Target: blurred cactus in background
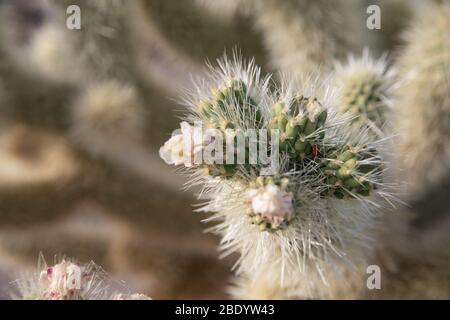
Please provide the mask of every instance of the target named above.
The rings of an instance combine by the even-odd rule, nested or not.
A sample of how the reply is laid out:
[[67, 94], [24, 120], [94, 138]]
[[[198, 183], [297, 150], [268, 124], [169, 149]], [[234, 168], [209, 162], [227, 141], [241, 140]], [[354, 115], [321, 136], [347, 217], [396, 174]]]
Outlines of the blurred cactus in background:
[[406, 45], [400, 53], [398, 59], [398, 66], [401, 70], [403, 77], [402, 85], [399, 89], [400, 100], [398, 104], [399, 113], [398, 121], [402, 126], [399, 132], [401, 149], [399, 153], [408, 172], [408, 178], [414, 187], [424, 190], [433, 181], [437, 181], [448, 173], [450, 169], [450, 86], [449, 82], [450, 66], [450, 41], [447, 35], [450, 24], [450, 4], [433, 5], [418, 14], [411, 24], [411, 28], [405, 35]]
[[396, 143], [398, 147], [395, 158], [400, 164], [401, 170], [398, 174], [406, 183], [405, 197], [410, 206], [401, 210], [394, 216], [387, 218], [383, 222], [385, 226], [380, 236], [381, 240], [374, 253], [374, 259], [382, 268], [386, 283], [385, 289], [380, 293], [372, 292], [369, 296], [387, 298], [449, 298], [449, 229], [450, 213], [449, 209], [450, 181], [450, 81], [450, 39], [448, 35], [450, 24], [450, 3], [445, 0], [427, 6], [416, 12], [404, 36], [405, 45], [399, 52], [396, 63], [400, 73], [401, 81], [396, 93], [398, 100], [395, 106]]
[[382, 57], [378, 60], [374, 60], [369, 56], [369, 52], [365, 50], [361, 58], [358, 59], [351, 55], [346, 64], [337, 64], [335, 72], [335, 78], [342, 90], [341, 94], [342, 96], [340, 104], [342, 113], [349, 112], [354, 115], [353, 122], [358, 126], [369, 126], [375, 134], [382, 135], [383, 128], [386, 123], [389, 112], [388, 108], [392, 107], [393, 91], [396, 80], [393, 70], [389, 70], [387, 65], [386, 58]]
[[[84, 261], [95, 260], [111, 273], [111, 278], [124, 278], [134, 290], [155, 298], [286, 298], [449, 297], [442, 277], [448, 277], [447, 214], [450, 139], [449, 54], [450, 4], [446, 1], [356, 1], [294, 0], [281, 1], [129, 0], [9, 0], [0, 2], [0, 274], [14, 279], [13, 271], [28, 271], [40, 250], [47, 256], [64, 253]], [[43, 283], [36, 276], [19, 282], [22, 298], [41, 298]], [[382, 266], [383, 290], [366, 290], [366, 266], [374, 264]], [[381, 7], [381, 31], [366, 28], [367, 6], [374, 4]], [[81, 11], [81, 30], [66, 29], [67, 6], [78, 5]], [[252, 143], [265, 158], [275, 157], [280, 167], [268, 174], [271, 165], [248, 156]], [[143, 296], [124, 293], [113, 296], [96, 289], [83, 298], [139, 299]], [[197, 123], [225, 137], [221, 142], [210, 136], [197, 141]], [[229, 153], [215, 152], [242, 139], [246, 148]], [[196, 162], [205, 149], [224, 161]], [[203, 202], [197, 217], [190, 214], [195, 192]], [[177, 177], [164, 162], [177, 166], [183, 175]], [[243, 134], [250, 129], [264, 130], [251, 137]], [[202, 218], [212, 232], [203, 234]], [[227, 258], [218, 260], [217, 244]], [[429, 215], [422, 207], [431, 200]], [[235, 55], [217, 60], [226, 51]], [[183, 185], [193, 192], [181, 192]], [[181, 113], [182, 123], [174, 116]], [[260, 143], [269, 144], [263, 151]]]
[[[67, 3], [60, 1], [11, 1], [1, 5], [2, 24], [14, 27], [1, 27], [2, 35], [0, 76], [4, 90], [2, 107], [1, 150], [1, 200], [2, 252], [13, 259], [32, 262], [40, 250], [51, 254], [64, 252], [80, 259], [94, 259], [124, 277], [154, 272], [152, 257], [161, 249], [161, 238], [170, 240], [192, 238], [198, 250], [187, 256], [178, 246], [166, 251], [170, 258], [162, 257], [157, 263], [173, 283], [158, 284], [154, 277], [145, 282], [134, 278], [134, 284], [147, 291], [158, 290], [156, 297], [201, 297], [205, 294], [201, 279], [191, 287], [180, 284], [185, 280], [172, 265], [210, 263], [212, 269], [227, 279], [227, 263], [216, 262], [214, 242], [211, 237], [201, 235], [201, 225], [187, 210], [191, 201], [189, 195], [180, 193], [181, 180], [171, 178], [170, 173], [159, 160], [152, 146], [158, 145], [171, 130], [173, 102], [169, 98], [177, 89], [177, 83], [183, 82], [187, 68], [196, 64], [189, 57], [174, 51], [161, 34], [157, 26], [147, 25], [146, 17], [138, 14], [141, 2], [103, 0], [70, 2], [80, 6], [84, 24], [82, 30], [69, 31], [65, 25]], [[143, 259], [139, 266], [121, 260], [134, 257], [116, 258], [118, 252], [111, 251], [117, 242], [124, 242], [120, 247], [139, 244], [147, 250], [149, 259]], [[32, 26], [21, 24], [19, 17], [24, 19], [29, 15], [39, 16]], [[138, 239], [151, 233], [155, 244], [148, 246]], [[146, 26], [148, 39], [139, 40], [142, 25]], [[139, 53], [123, 43], [124, 39], [139, 41], [133, 44]], [[75, 230], [86, 230], [83, 235], [70, 230], [74, 225], [83, 224]], [[212, 294], [222, 298], [219, 283]], [[84, 220], [84, 210], [97, 218]], [[103, 233], [98, 233], [98, 224], [105, 225]], [[171, 63], [159, 60], [171, 57]], [[169, 73], [172, 78], [160, 82]], [[179, 68], [169, 72], [168, 67]], [[148, 215], [155, 210], [158, 215]]]
[[14, 297], [23, 300], [123, 300], [150, 300], [150, 298], [142, 294], [138, 294], [118, 293], [113, 291], [113, 285], [104, 270], [93, 262], [85, 265], [80, 265], [72, 261], [65, 258], [62, 259], [52, 266], [48, 266], [42, 255], [39, 258], [37, 273], [32, 275], [24, 276], [20, 280], [16, 280], [14, 284], [18, 291], [18, 295]]

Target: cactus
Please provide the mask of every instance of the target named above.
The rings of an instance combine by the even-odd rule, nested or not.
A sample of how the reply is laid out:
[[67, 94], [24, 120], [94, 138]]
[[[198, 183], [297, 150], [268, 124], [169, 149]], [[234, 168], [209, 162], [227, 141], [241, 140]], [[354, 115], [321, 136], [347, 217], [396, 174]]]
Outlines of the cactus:
[[393, 92], [397, 83], [394, 71], [387, 67], [386, 55], [377, 60], [371, 58], [368, 50], [364, 50], [362, 57], [358, 59], [350, 55], [346, 64], [337, 63], [335, 69], [335, 81], [337, 86], [342, 90], [340, 103], [342, 112], [350, 112], [354, 117], [353, 122], [358, 126], [368, 126], [373, 130], [375, 134], [382, 135], [389, 113], [389, 108], [391, 108], [393, 103]]
[[410, 182], [412, 189], [418, 191], [423, 190], [431, 182], [448, 173], [450, 156], [449, 152], [450, 138], [448, 127], [450, 120], [450, 102], [448, 77], [450, 73], [450, 41], [446, 35], [450, 25], [450, 5], [445, 2], [441, 4], [431, 4], [418, 14], [406, 35], [406, 45], [399, 57], [397, 64], [402, 73], [402, 80], [403, 84], [398, 91], [399, 98], [398, 111], [400, 157], [408, 176], [404, 178]]
[[[162, 298], [206, 298], [214, 290], [219, 298], [234, 257], [238, 256], [231, 296], [239, 298], [301, 298], [444, 297], [448, 295], [447, 268], [446, 210], [434, 210], [448, 195], [446, 184], [433, 185], [448, 175], [449, 71], [449, 5], [441, 0], [428, 4], [399, 0], [378, 2], [382, 9], [382, 31], [365, 32], [366, 3], [316, 0], [185, 1], [53, 0], [0, 3], [0, 149], [0, 255], [23, 261], [41, 249], [66, 252], [86, 258], [92, 256], [126, 275]], [[36, 275], [18, 280], [19, 298], [58, 299], [147, 299], [144, 295], [110, 292], [109, 278], [98, 266], [59, 259], [53, 267], [41, 266]], [[220, 236], [223, 256], [229, 256], [225, 263], [216, 265], [214, 238], [197, 237], [201, 227], [185, 213], [192, 199], [178, 190], [182, 184], [157, 157], [155, 150], [179, 122], [170, 117], [174, 105], [169, 99], [182, 85], [187, 87], [182, 101], [185, 108], [180, 127], [159, 150], [160, 157], [186, 176], [186, 187], [198, 190], [202, 214], [211, 225], [208, 230]], [[386, 54], [375, 60], [365, 49], [361, 56], [341, 60], [363, 41], [373, 54], [392, 49], [413, 8], [422, 10], [405, 37], [406, 45], [391, 63]], [[391, 218], [389, 205], [404, 191], [396, 176], [410, 182], [409, 198], [421, 199]], [[383, 291], [366, 292], [366, 266], [375, 262], [383, 268]], [[63, 26], [68, 4], [81, 6], [82, 30], [70, 31]], [[247, 64], [238, 53], [218, 60], [202, 73], [200, 62], [238, 44], [245, 57], [256, 57]], [[80, 291], [59, 286], [79, 267], [88, 275]], [[85, 216], [101, 212], [101, 220], [87, 229]], [[357, 26], [347, 12], [356, 12], [360, 19]], [[197, 273], [198, 266], [208, 266], [203, 274]], [[197, 80], [190, 85], [189, 73]], [[171, 283], [154, 283], [157, 278]], [[33, 12], [42, 4], [43, 11]]]
[[73, 122], [71, 130], [71, 134], [73, 138], [93, 154], [102, 154], [103, 149], [112, 145], [107, 141], [142, 141], [144, 134], [144, 120], [142, 114], [143, 108], [134, 87], [127, 85], [123, 85], [117, 81], [107, 81], [93, 84], [87, 87], [72, 107], [72, 113], [71, 117]]
[[398, 137], [395, 142], [398, 147], [395, 160], [401, 159], [402, 170], [399, 174], [409, 184], [406, 190], [407, 206], [400, 207], [392, 218], [385, 217], [382, 221], [385, 227], [377, 235], [378, 244], [372, 254], [371, 260], [380, 266], [385, 285], [377, 292], [365, 292], [364, 298], [387, 299], [397, 298], [410, 299], [420, 298], [435, 299], [449, 299], [449, 240], [448, 236], [449, 158], [450, 135], [448, 129], [450, 121], [450, 89], [448, 79], [450, 72], [450, 41], [447, 35], [450, 25], [450, 6], [448, 2], [439, 2], [422, 4], [421, 10], [417, 11], [404, 35], [405, 45], [398, 54], [397, 65], [401, 84], [395, 93], [399, 97], [395, 107], [395, 118], [398, 128]]
[[[225, 58], [218, 61], [218, 68], [212, 68], [207, 80], [198, 82], [196, 91], [185, 96], [184, 102], [190, 109], [181, 125], [184, 136], [193, 137], [193, 127], [190, 123], [201, 122], [205, 128], [213, 128], [224, 134], [229, 130], [243, 131], [254, 128], [280, 131], [280, 140], [272, 144], [269, 153], [275, 152], [279, 141], [280, 168], [266, 177], [261, 163], [250, 161], [251, 155], [241, 164], [227, 164], [231, 170], [222, 170], [223, 174], [212, 174], [218, 168], [227, 168], [222, 164], [191, 161], [196, 155], [207, 149], [208, 141], [192, 142], [192, 139], [183, 139], [183, 134], [175, 134], [160, 150], [160, 154], [167, 163], [184, 167], [191, 178], [191, 185], [202, 186], [200, 198], [210, 199], [208, 204], [201, 210], [216, 212], [206, 221], [222, 221], [219, 225], [210, 229], [222, 235], [224, 254], [240, 252], [238, 273], [255, 280], [265, 272], [271, 275], [275, 282], [300, 277], [299, 272], [315, 264], [320, 265], [334, 255], [330, 251], [345, 252], [347, 244], [365, 240], [365, 236], [354, 231], [369, 223], [371, 215], [375, 213], [374, 200], [366, 200], [372, 194], [384, 195], [382, 177], [384, 169], [382, 158], [367, 130], [354, 129], [350, 117], [341, 115], [338, 107], [337, 94], [326, 84], [317, 79], [312, 79], [299, 88], [286, 79], [279, 89], [271, 80], [269, 76], [263, 77], [260, 70], [252, 61], [247, 64], [235, 53], [232, 60]], [[303, 142], [310, 147], [294, 149]], [[257, 140], [265, 139], [265, 135], [258, 135]], [[303, 259], [308, 267], [299, 262]], [[225, 152], [220, 147], [218, 152]]]
[[89, 300], [151, 300], [147, 296], [140, 294], [124, 294], [112, 292], [110, 280], [104, 270], [93, 262], [83, 265], [76, 263], [71, 259], [61, 258], [52, 266], [48, 266], [41, 253], [38, 263], [38, 271], [34, 274], [28, 275], [14, 282], [16, 288], [19, 293], [12, 293], [12, 297], [19, 300]]
[[341, 199], [348, 197], [369, 196], [376, 188], [377, 183], [370, 180], [369, 175], [375, 175], [381, 168], [370, 160], [376, 159], [377, 155], [373, 149], [371, 155], [369, 149], [361, 152], [346, 144], [342, 149], [331, 151], [328, 158], [324, 160], [322, 169], [326, 177], [325, 182], [329, 188], [322, 193]]
[[323, 127], [327, 117], [327, 112], [316, 98], [312, 97], [295, 96], [292, 100], [287, 102], [279, 101], [274, 104], [272, 108], [272, 117], [269, 124], [269, 129], [278, 129], [280, 132], [280, 150], [288, 154], [289, 157], [302, 160], [307, 157], [313, 157], [317, 156], [318, 150], [316, 150], [320, 139], [323, 139], [324, 135]]

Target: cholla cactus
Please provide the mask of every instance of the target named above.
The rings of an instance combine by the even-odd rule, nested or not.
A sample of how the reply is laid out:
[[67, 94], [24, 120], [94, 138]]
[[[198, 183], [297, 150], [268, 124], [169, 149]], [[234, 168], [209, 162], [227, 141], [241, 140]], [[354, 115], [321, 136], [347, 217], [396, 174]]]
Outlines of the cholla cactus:
[[396, 82], [394, 71], [387, 66], [386, 55], [377, 60], [371, 58], [367, 49], [365, 49], [361, 58], [357, 58], [350, 56], [346, 64], [337, 63], [335, 69], [335, 78], [336, 84], [342, 91], [340, 105], [342, 112], [351, 112], [354, 116], [353, 122], [359, 126], [368, 125], [375, 133], [380, 134], [386, 121], [388, 110], [392, 105], [392, 97]]
[[[259, 68], [252, 62], [246, 64], [236, 53], [230, 62], [226, 57], [218, 62], [219, 68], [210, 67], [208, 79], [197, 84], [195, 92], [187, 95], [185, 102], [190, 109], [181, 127], [184, 134], [174, 135], [160, 150], [161, 157], [169, 164], [180, 165], [191, 175], [191, 185], [200, 185], [203, 189], [199, 196], [209, 201], [201, 210], [216, 212], [206, 221], [219, 221], [218, 225], [211, 229], [223, 236], [222, 247], [224, 255], [239, 251], [238, 272], [253, 280], [268, 274], [280, 286], [288, 279], [293, 284], [300, 285], [294, 279], [303, 278], [303, 272], [311, 267], [321, 273], [323, 263], [333, 257], [345, 255], [347, 245], [368, 241], [363, 231], [368, 226], [380, 203], [372, 195], [384, 196], [382, 175], [384, 170], [382, 158], [367, 130], [354, 129], [349, 115], [341, 115], [338, 96], [331, 87], [317, 79], [309, 79], [298, 88], [286, 79], [279, 89], [271, 81], [269, 76], [262, 77]], [[203, 128], [210, 128], [238, 143], [240, 135], [246, 146], [229, 154], [228, 147], [225, 155], [224, 142], [205, 134], [193, 134], [193, 123], [200, 123]], [[259, 156], [269, 156], [280, 165], [269, 172], [261, 159], [251, 158], [251, 141], [268, 142], [267, 134], [271, 132], [270, 143], [266, 150], [258, 143]], [[212, 145], [217, 159], [234, 161], [195, 161], [196, 155], [211, 150]], [[251, 129], [258, 129], [258, 135], [245, 135]], [[297, 296], [294, 286], [292, 296]], [[236, 161], [240, 156], [243, 163]]]
[[24, 300], [124, 300], [151, 300], [143, 294], [130, 294], [112, 293], [111, 284], [105, 271], [93, 262], [83, 265], [75, 263], [73, 260], [64, 258], [51, 267], [47, 265], [42, 255], [39, 256], [38, 269], [36, 273], [18, 280], [14, 283], [18, 290], [19, 294], [14, 294], [12, 298]]
[[450, 70], [450, 41], [447, 35], [450, 25], [450, 5], [445, 2], [441, 4], [431, 4], [418, 14], [406, 36], [406, 46], [399, 58], [398, 65], [403, 75], [403, 84], [399, 89], [398, 120], [400, 124], [399, 141], [403, 164], [408, 171], [408, 179], [414, 188], [422, 189], [432, 181], [438, 179], [449, 170], [450, 151], [450, 136], [449, 132], [450, 114], [449, 78]]
[[411, 184], [408, 190], [409, 206], [400, 210], [391, 218], [384, 222], [386, 226], [378, 237], [378, 247], [372, 258], [381, 268], [384, 284], [382, 290], [369, 291], [367, 297], [387, 299], [398, 298], [417, 299], [449, 299], [449, 239], [448, 235], [450, 175], [450, 134], [449, 130], [450, 116], [450, 88], [449, 84], [450, 64], [450, 40], [448, 36], [450, 25], [450, 6], [448, 2], [443, 1], [439, 3], [427, 2], [412, 20], [410, 28], [405, 35], [406, 45], [400, 53], [398, 61], [398, 68], [403, 79], [398, 91], [399, 100], [394, 110], [398, 112], [396, 120], [399, 124], [398, 155], [404, 167], [404, 179]]
[[[73, 41], [72, 36], [68, 30], [61, 28], [60, 23], [54, 22], [38, 31], [36, 35], [33, 39], [28, 50], [23, 51], [30, 56], [19, 61], [27, 61], [27, 67], [55, 82], [68, 83], [72, 83], [80, 79], [81, 71], [77, 63], [78, 58], [75, 54], [75, 50], [71, 45]], [[77, 64], [77, 69], [72, 67]]]
[[85, 88], [83, 93], [76, 103], [72, 106], [72, 134], [75, 140], [92, 153], [97, 154], [105, 152], [104, 148], [115, 148], [114, 143], [118, 143], [126, 141], [137, 141], [142, 140], [144, 128], [144, 120], [142, 114], [142, 107], [138, 98], [135, 88], [131, 86], [124, 85], [117, 81], [106, 81], [93, 84]]
[[106, 275], [104, 271], [93, 263], [85, 265], [80, 265], [69, 260], [63, 259], [53, 266], [47, 266], [41, 254], [39, 260], [37, 272], [33, 275], [16, 281], [15, 283], [19, 291], [19, 295], [15, 298], [26, 300], [91, 300], [104, 299], [108, 296], [106, 281]]

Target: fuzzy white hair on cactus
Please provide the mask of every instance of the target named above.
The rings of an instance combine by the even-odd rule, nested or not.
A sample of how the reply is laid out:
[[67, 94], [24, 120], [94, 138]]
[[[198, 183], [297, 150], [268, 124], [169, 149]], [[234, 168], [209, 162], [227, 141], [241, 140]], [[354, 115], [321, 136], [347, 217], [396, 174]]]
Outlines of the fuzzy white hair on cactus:
[[[235, 50], [232, 58], [228, 59], [226, 53], [223, 58], [217, 60], [217, 66], [207, 63], [208, 70], [204, 77], [193, 81], [193, 89], [186, 90], [183, 94], [181, 103], [189, 110], [186, 116], [186, 121], [193, 123], [197, 121], [201, 121], [205, 123], [207, 127], [220, 127], [225, 129], [228, 124], [232, 124], [235, 129], [253, 129], [258, 126], [260, 116], [267, 115], [270, 111], [271, 101], [266, 101], [272, 97], [268, 93], [271, 78], [269, 75], [262, 77], [261, 70], [255, 63], [253, 59], [247, 63]], [[241, 103], [254, 106], [253, 110], [246, 110], [246, 114], [240, 107]], [[217, 102], [219, 105], [212, 108], [211, 104]]]
[[[261, 71], [252, 61], [247, 64], [236, 53], [231, 61], [226, 58], [218, 60], [218, 67], [209, 66], [210, 72], [203, 81], [197, 81], [194, 92], [186, 93], [184, 103], [190, 108], [184, 120], [190, 123], [200, 121], [204, 127], [216, 129], [226, 134], [231, 130], [235, 132], [253, 129], [279, 130], [279, 169], [268, 176], [263, 174], [263, 167], [257, 162], [250, 162], [250, 155], [244, 163], [198, 163], [184, 169], [190, 177], [188, 186], [200, 186], [199, 198], [206, 200], [206, 205], [198, 210], [214, 213], [204, 221], [218, 223], [209, 230], [222, 236], [221, 246], [224, 256], [237, 251], [241, 255], [236, 264], [236, 272], [255, 281], [264, 274], [270, 275], [271, 279], [281, 285], [285, 279], [303, 279], [305, 272], [313, 270], [325, 282], [324, 266], [334, 265], [330, 261], [334, 259], [345, 260], [350, 246], [367, 245], [369, 240], [366, 230], [372, 224], [381, 204], [379, 197], [390, 197], [389, 193], [384, 191], [383, 174], [384, 170], [383, 159], [379, 150], [380, 145], [369, 133], [369, 129], [356, 127], [352, 123], [353, 116], [342, 112], [339, 107], [339, 95], [332, 85], [318, 77], [309, 77], [295, 82], [286, 77], [282, 77], [281, 86], [271, 81], [271, 75], [261, 76]], [[169, 163], [181, 163], [181, 137], [175, 137], [162, 148], [161, 157]], [[266, 138], [258, 135], [257, 140]]]
[[109, 80], [104, 82], [94, 83], [86, 86], [76, 101], [71, 107], [71, 119], [72, 123], [71, 134], [76, 142], [77, 142], [87, 150], [94, 155], [101, 155], [115, 153], [119, 148], [122, 153], [122, 144], [138, 142], [142, 139], [144, 127], [144, 123], [141, 104], [136, 91], [134, 87], [115, 80]]
[[388, 66], [387, 55], [385, 54], [378, 59], [372, 58], [368, 49], [364, 49], [361, 57], [357, 57], [350, 55], [345, 63], [335, 62], [334, 81], [341, 91], [340, 106], [342, 112], [349, 112], [354, 116], [353, 121], [357, 125], [367, 125], [379, 136], [383, 136], [383, 128], [388, 118], [386, 114], [393, 105], [393, 93], [397, 88], [398, 83], [397, 79], [396, 72], [393, 68]]
[[426, 190], [430, 184], [441, 179], [449, 172], [450, 156], [450, 136], [449, 132], [450, 112], [450, 89], [449, 85], [450, 63], [450, 38], [447, 33], [450, 28], [450, 4], [447, 0], [428, 5], [417, 14], [404, 38], [406, 46], [400, 54], [397, 65], [402, 72], [402, 84], [398, 90], [399, 102], [396, 108], [399, 138], [397, 142], [400, 149], [398, 153], [405, 173], [405, 177], [412, 190]]
[[36, 274], [28, 275], [16, 281], [15, 284], [20, 294], [14, 296], [14, 298], [24, 300], [95, 300], [108, 298], [108, 286], [106, 282], [107, 277], [105, 272], [98, 266], [92, 262], [87, 264], [78, 264], [70, 260], [62, 259], [57, 263], [52, 266], [47, 265], [42, 255], [39, 256], [38, 270]]
[[81, 282], [83, 281], [81, 271], [81, 267], [71, 262], [63, 260], [62, 262], [52, 267], [48, 267], [47, 270], [42, 271], [39, 280], [43, 286], [48, 289], [43, 293], [45, 297], [52, 300], [55, 299], [75, 298], [81, 289]]
[[[70, 39], [71, 35], [65, 28], [61, 28], [59, 23], [51, 23], [38, 30], [36, 35], [32, 40], [29, 46], [25, 51], [27, 55], [27, 67], [33, 71], [43, 75], [53, 81], [59, 81], [65, 83], [73, 83], [79, 79], [82, 71], [77, 57], [74, 53], [76, 50], [70, 46]], [[23, 52], [18, 54], [22, 56]]]
[[17, 290], [11, 295], [13, 299], [24, 300], [149, 300], [150, 298], [142, 294], [117, 293], [112, 291], [113, 283], [104, 270], [93, 262], [86, 264], [81, 264], [73, 262], [73, 260], [64, 258], [59, 260], [52, 266], [48, 266], [42, 254], [40, 254], [38, 264], [38, 271], [32, 274], [25, 275], [13, 283]]

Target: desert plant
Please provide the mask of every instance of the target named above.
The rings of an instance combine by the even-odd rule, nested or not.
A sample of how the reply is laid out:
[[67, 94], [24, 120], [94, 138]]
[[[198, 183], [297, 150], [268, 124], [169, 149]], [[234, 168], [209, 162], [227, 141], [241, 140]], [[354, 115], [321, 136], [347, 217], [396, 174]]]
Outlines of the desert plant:
[[[255, 280], [265, 275], [276, 285], [297, 284], [295, 279], [300, 279], [305, 271], [317, 273], [326, 278], [320, 271], [332, 259], [345, 256], [348, 246], [368, 242], [364, 229], [376, 214], [381, 198], [390, 196], [384, 189], [383, 178], [384, 164], [381, 154], [377, 152], [378, 144], [368, 133], [368, 129], [355, 128], [352, 124], [352, 115], [340, 113], [338, 96], [329, 85], [319, 79], [308, 79], [299, 87], [286, 79], [279, 88], [268, 76], [262, 76], [261, 71], [253, 62], [245, 63], [236, 52], [231, 60], [225, 58], [218, 60], [218, 67], [210, 67], [210, 76], [198, 82], [194, 91], [186, 94], [184, 101], [189, 110], [181, 124], [181, 133], [174, 134], [160, 150], [160, 155], [167, 163], [183, 167], [190, 177], [188, 186], [201, 186], [200, 198], [208, 202], [201, 210], [214, 212], [207, 220], [219, 223], [210, 229], [221, 235], [224, 255], [234, 252], [241, 254], [237, 264], [237, 273]], [[281, 165], [269, 175], [263, 161], [251, 157], [252, 143], [258, 143], [259, 155], [274, 156]], [[223, 140], [195, 130], [194, 123], [224, 136]], [[230, 153], [228, 144], [224, 147], [228, 136], [231, 141], [244, 141], [241, 148]], [[197, 161], [214, 148], [215, 161]], [[267, 133], [273, 133], [268, 148], [260, 146], [268, 141]], [[246, 134], [252, 129], [261, 130], [254, 136]], [[289, 296], [300, 296], [293, 287]], [[314, 290], [314, 283], [304, 285]]]
[[367, 48], [359, 59], [351, 55], [345, 64], [338, 62], [335, 68], [335, 76], [336, 85], [342, 90], [340, 104], [342, 112], [350, 112], [354, 115], [353, 122], [359, 126], [369, 126], [375, 134], [382, 136], [387, 119], [391, 113], [389, 109], [393, 107], [393, 92], [398, 81], [392, 68], [388, 68], [386, 54], [377, 60], [371, 58]]
[[412, 189], [418, 191], [425, 190], [430, 182], [438, 180], [448, 172], [450, 139], [449, 127], [450, 115], [449, 79], [450, 69], [450, 42], [446, 34], [450, 24], [450, 5], [445, 2], [441, 4], [431, 4], [417, 14], [410, 27], [405, 34], [406, 45], [399, 55], [397, 63], [402, 73], [402, 85], [397, 92], [401, 98], [397, 106], [398, 110], [397, 120], [400, 125], [399, 136], [400, 153], [404, 168], [409, 173], [405, 179], [410, 182]]
[[39, 257], [37, 271], [35, 274], [26, 275], [13, 283], [19, 293], [12, 293], [13, 298], [23, 300], [124, 300], [151, 300], [146, 295], [138, 294], [118, 293], [111, 287], [112, 283], [105, 271], [93, 262], [82, 265], [77, 263], [72, 259], [60, 258], [62, 259], [55, 259], [55, 265], [48, 266], [42, 254]]

